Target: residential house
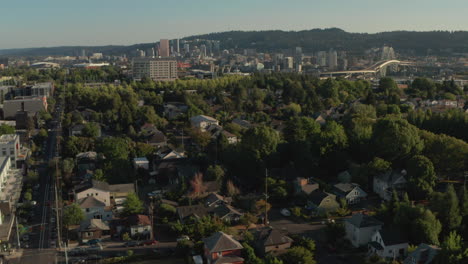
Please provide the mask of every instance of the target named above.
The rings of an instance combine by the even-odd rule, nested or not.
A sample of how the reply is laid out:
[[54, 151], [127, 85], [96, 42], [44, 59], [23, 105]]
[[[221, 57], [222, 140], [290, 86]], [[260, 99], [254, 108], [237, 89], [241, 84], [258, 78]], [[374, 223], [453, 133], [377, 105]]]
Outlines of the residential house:
[[411, 253], [408, 254], [408, 255], [403, 262], [403, 264], [431, 264], [436, 256], [440, 251], [440, 248], [436, 246], [422, 243], [417, 247], [417, 249]]
[[239, 221], [243, 214], [239, 211], [230, 205], [225, 204], [209, 209], [209, 213], [218, 217], [222, 220], [225, 221], [229, 222], [234, 223]]
[[319, 184], [311, 179], [301, 178], [303, 177], [297, 177], [294, 183], [295, 194], [304, 194], [308, 195], [314, 191], [319, 189]]
[[353, 183], [338, 183], [333, 186], [333, 193], [337, 195], [338, 198], [345, 199], [348, 205], [349, 204], [354, 204], [359, 203], [359, 202], [367, 197], [367, 193], [357, 184]]
[[346, 237], [351, 243], [355, 247], [366, 246], [371, 241], [372, 235], [383, 227], [383, 223], [374, 218], [374, 217], [362, 214], [358, 213], [360, 214], [355, 214], [350, 218], [345, 219], [345, 225]]
[[20, 138], [18, 134], [5, 134], [0, 136], [0, 147], [1, 151], [0, 153], [0, 157], [4, 157], [9, 158], [11, 162], [8, 164], [13, 168], [17, 168], [17, 162], [19, 158], [20, 150]]
[[332, 194], [319, 190], [315, 190], [309, 195], [308, 204], [308, 208], [312, 210], [317, 214], [323, 214], [336, 211], [340, 206], [336, 199], [336, 196]]
[[284, 234], [280, 230], [270, 227], [266, 227], [253, 232], [255, 240], [255, 246], [260, 256], [264, 256], [268, 253], [276, 253], [284, 251], [289, 248], [290, 248], [293, 241], [294, 240]]
[[241, 252], [243, 247], [240, 243], [229, 235], [222, 232], [216, 232], [212, 236], [203, 239], [204, 245], [204, 254], [208, 264], [243, 264], [244, 260], [241, 256]]
[[200, 129], [202, 131], [206, 131], [206, 127], [207, 128], [212, 125], [219, 125], [219, 121], [211, 117], [203, 115], [200, 115], [190, 118], [190, 120], [192, 127]]
[[179, 152], [175, 150], [173, 150], [167, 147], [168, 148], [162, 148], [156, 152], [156, 156], [157, 156], [159, 160], [164, 160], [181, 159], [186, 158], [185, 156], [185, 152]]
[[390, 201], [392, 198], [392, 194], [394, 190], [400, 195], [405, 191], [407, 181], [404, 176], [406, 173], [404, 170], [402, 173], [395, 171], [388, 171], [380, 175], [374, 177], [373, 182], [373, 191], [381, 198], [386, 201]]
[[152, 225], [150, 220], [148, 216], [144, 215], [133, 215], [128, 217], [127, 218], [127, 227], [130, 232], [130, 236], [133, 237], [149, 237], [149, 236], [152, 231]]
[[183, 222], [187, 219], [192, 217], [197, 219], [208, 215], [209, 213], [209, 208], [208, 208], [203, 205], [191, 205], [187, 206], [180, 206], [176, 208], [176, 212], [180, 221]]
[[235, 144], [239, 142], [240, 141], [237, 136], [225, 130], [224, 129], [221, 133], [225, 136], [229, 144]]
[[164, 117], [170, 120], [176, 119], [186, 113], [188, 109], [188, 106], [182, 103], [176, 102], [167, 102], [169, 103], [164, 103], [163, 108], [164, 106]]
[[205, 199], [205, 205], [208, 207], [216, 207], [225, 204], [230, 204], [232, 200], [230, 197], [225, 197], [216, 193], [210, 193]]
[[95, 180], [84, 182], [76, 186], [73, 191], [74, 201], [80, 201], [85, 198], [89, 197], [93, 197], [102, 202], [107, 206], [111, 206], [111, 203], [118, 204], [123, 202], [129, 193], [135, 193], [135, 187], [133, 183], [127, 184], [120, 184], [110, 185], [107, 183]]
[[110, 229], [108, 225], [100, 219], [90, 219], [83, 221], [80, 225], [78, 232], [79, 237], [82, 242], [86, 242], [93, 239], [100, 239], [104, 236], [109, 235]]
[[73, 192], [75, 201], [80, 201], [87, 197], [94, 197], [105, 204], [105, 206], [111, 206], [111, 201], [109, 189], [109, 183], [102, 182], [95, 180], [90, 180], [92, 181], [85, 182], [79, 185], [75, 186]]
[[153, 124], [145, 123], [140, 129], [140, 135], [145, 139], [146, 143], [154, 147], [159, 147], [157, 148], [163, 147], [167, 145], [167, 139], [163, 132], [157, 129], [157, 127]]
[[407, 255], [408, 242], [402, 236], [398, 231], [394, 230], [380, 229], [382, 230], [378, 230], [372, 235], [371, 240], [368, 245], [368, 253], [371, 255], [378, 255], [379, 257], [393, 259], [400, 259]]
[[134, 168], [138, 170], [139, 169], [149, 170], [149, 162], [147, 158], [145, 157], [136, 157], [138, 158], [134, 158], [133, 161]]
[[113, 216], [112, 207], [108, 206], [103, 202], [95, 198], [95, 196], [89, 196], [77, 201], [78, 205], [82, 210], [85, 216], [86, 220], [95, 219], [100, 219], [104, 221], [112, 220]]

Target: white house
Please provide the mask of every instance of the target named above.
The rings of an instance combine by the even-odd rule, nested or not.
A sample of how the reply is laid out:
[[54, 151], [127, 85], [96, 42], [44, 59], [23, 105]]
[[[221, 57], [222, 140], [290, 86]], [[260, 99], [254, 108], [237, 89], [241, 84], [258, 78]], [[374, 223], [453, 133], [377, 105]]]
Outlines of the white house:
[[356, 214], [351, 217], [345, 220], [345, 225], [346, 237], [351, 243], [355, 247], [366, 246], [371, 240], [373, 234], [377, 231], [381, 229], [383, 225], [383, 223], [374, 218], [374, 217], [362, 214]]
[[367, 197], [367, 193], [357, 184], [353, 183], [339, 183], [334, 185], [334, 191], [333, 191], [337, 196], [337, 198], [341, 198], [346, 199], [347, 203], [350, 204], [354, 204], [359, 203], [359, 202]]
[[106, 206], [105, 203], [97, 199], [93, 196], [89, 196], [87, 197], [82, 199], [78, 201], [77, 201], [79, 206], [85, 214], [86, 220], [96, 219], [100, 219], [104, 221], [108, 221], [112, 219], [113, 218], [113, 214], [112, 209], [110, 206]]
[[397, 231], [393, 230], [377, 230], [372, 236], [371, 240], [368, 245], [368, 253], [371, 255], [377, 255], [383, 258], [398, 259], [404, 258], [407, 253], [408, 244], [407, 240], [403, 238]]
[[111, 200], [109, 188], [109, 184], [107, 183], [94, 180], [92, 180], [74, 187], [74, 197], [75, 201], [79, 201], [87, 197], [93, 197], [102, 202], [107, 206], [110, 206], [111, 202]]
[[392, 198], [393, 189], [399, 194], [402, 194], [404, 189], [406, 188], [406, 184], [407, 182], [404, 176], [407, 173], [404, 171], [401, 173], [394, 171], [389, 171], [385, 173], [374, 177], [373, 182], [373, 191], [380, 196], [384, 200], [389, 202]]
[[132, 215], [127, 218], [127, 222], [129, 230], [130, 230], [130, 235], [133, 237], [138, 235], [139, 236], [147, 236], [151, 233], [152, 227], [151, 222], [148, 216], [144, 215]]
[[212, 125], [219, 125], [219, 121], [211, 117], [203, 115], [199, 115], [191, 118], [190, 117], [190, 121], [193, 128], [194, 127], [200, 129], [201, 131], [205, 131], [207, 127], [211, 126]]

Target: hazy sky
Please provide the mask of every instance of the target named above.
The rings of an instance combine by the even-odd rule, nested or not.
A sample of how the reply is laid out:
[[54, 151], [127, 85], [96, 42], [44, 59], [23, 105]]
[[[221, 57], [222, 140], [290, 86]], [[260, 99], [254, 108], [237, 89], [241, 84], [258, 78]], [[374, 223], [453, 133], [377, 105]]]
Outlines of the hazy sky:
[[468, 30], [468, 0], [0, 0], [0, 49], [12, 48], [76, 45], [134, 44], [139, 43], [154, 42], [162, 38], [175, 38], [204, 33], [234, 30], [266, 30], [270, 29], [297, 30], [320, 28], [338, 27], [351, 32], [375, 32], [397, 30]]

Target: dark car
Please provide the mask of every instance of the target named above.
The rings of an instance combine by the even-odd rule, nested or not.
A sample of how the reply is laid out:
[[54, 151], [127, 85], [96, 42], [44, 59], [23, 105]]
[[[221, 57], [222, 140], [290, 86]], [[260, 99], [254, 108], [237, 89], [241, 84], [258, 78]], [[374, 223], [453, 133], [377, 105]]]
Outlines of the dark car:
[[154, 245], [157, 245], [158, 241], [154, 240], [147, 240], [142, 243], [144, 246]]
[[140, 245], [140, 243], [136, 241], [129, 241], [124, 243], [124, 247], [135, 247]]
[[100, 260], [104, 257], [97, 255], [90, 255], [86, 257], [87, 262], [88, 261], [96, 260]]
[[102, 241], [99, 239], [92, 239], [87, 242], [85, 243], [88, 245], [94, 245], [99, 243]]
[[163, 258], [168, 257], [173, 255], [175, 251], [171, 248], [157, 248], [159, 249], [154, 249], [153, 252], [157, 258]]

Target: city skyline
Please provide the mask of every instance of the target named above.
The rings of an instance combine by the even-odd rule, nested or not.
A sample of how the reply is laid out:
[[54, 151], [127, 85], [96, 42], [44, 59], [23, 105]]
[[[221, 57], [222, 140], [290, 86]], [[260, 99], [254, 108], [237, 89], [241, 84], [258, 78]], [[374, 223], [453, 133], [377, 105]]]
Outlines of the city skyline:
[[195, 3], [185, 0], [174, 3], [142, 0], [137, 4], [119, 0], [94, 2], [86, 0], [74, 3], [53, 0], [39, 1], [24, 0], [19, 2], [2, 3], [3, 14], [0, 18], [0, 23], [8, 26], [0, 28], [0, 33], [3, 37], [0, 43], [0, 49], [68, 46], [126, 45], [155, 42], [162, 38], [172, 39], [207, 33], [237, 30], [305, 30], [315, 28], [326, 28], [337, 27], [349, 32], [366, 32], [370, 33], [399, 30], [420, 31], [445, 30], [468, 30], [468, 23], [463, 14], [467, 4], [462, 0], [451, 0], [443, 3], [435, 0], [425, 1], [415, 0], [410, 3], [401, 0], [381, 2], [366, 0], [360, 0], [350, 3], [339, 0], [317, 2], [298, 0], [293, 3], [287, 2], [258, 0], [254, 2], [242, 0], [230, 3], [204, 0]]

